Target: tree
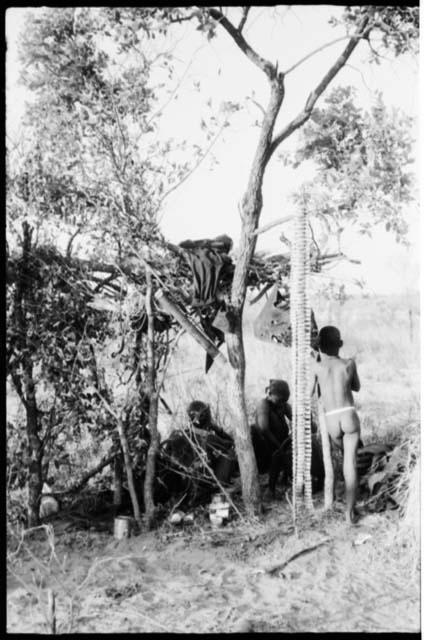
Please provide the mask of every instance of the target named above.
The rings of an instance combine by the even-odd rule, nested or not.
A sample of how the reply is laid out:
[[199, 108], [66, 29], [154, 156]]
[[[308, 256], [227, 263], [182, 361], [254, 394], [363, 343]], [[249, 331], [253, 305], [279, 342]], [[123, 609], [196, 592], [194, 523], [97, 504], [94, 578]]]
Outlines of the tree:
[[[158, 100], [165, 100], [158, 81], [151, 82], [154, 66], [162, 65], [169, 79], [173, 77], [169, 53], [159, 53], [150, 58], [136, 48], [143, 35], [151, 35], [142, 22], [133, 25], [129, 19], [138, 13], [132, 9], [113, 10], [106, 8], [66, 8], [62, 9], [44, 9], [29, 14], [21, 40], [22, 79], [35, 98], [26, 115], [25, 124], [30, 142], [22, 157], [14, 156], [9, 165], [9, 226], [30, 219], [40, 228], [66, 229], [69, 235], [66, 259], [70, 259], [74, 239], [80, 233], [91, 248], [87, 276], [92, 290], [125, 288], [122, 278], [118, 285], [113, 282], [131, 256], [139, 257], [144, 246], [154, 244], [162, 250], [164, 243], [157, 224], [157, 211], [166, 195], [191, 173], [204, 156], [204, 149], [199, 145], [193, 150], [194, 164], [175, 160], [175, 152], [184, 147], [168, 141], [157, 142], [156, 135], [161, 108], [157, 108]], [[147, 377], [141, 361], [145, 358], [139, 334], [134, 347], [140, 360], [135, 366], [140, 404], [146, 391]], [[220, 123], [215, 117], [204, 134], [209, 147], [227, 123], [228, 113]], [[106, 255], [114, 267], [103, 281], [93, 274], [96, 260]], [[127, 407], [122, 407], [123, 415], [109, 414], [112, 423], [120, 428], [121, 442], [125, 436]], [[168, 347], [159, 340], [157, 344], [156, 364], [161, 367], [162, 350]], [[110, 392], [103, 399], [106, 409], [110, 409], [113, 396]], [[43, 282], [38, 293], [41, 301], [45, 293]], [[142, 289], [147, 285], [145, 279], [137, 277]], [[33, 495], [41, 491], [40, 480]], [[172, 271], [172, 261], [165, 267]], [[152, 412], [151, 423], [156, 419]]]
[[[241, 320], [246, 293], [247, 270], [255, 249], [258, 225], [262, 208], [262, 188], [266, 168], [275, 152], [284, 141], [309, 120], [317, 101], [349, 59], [361, 40], [370, 43], [372, 34], [378, 29], [387, 36], [383, 41], [383, 45], [394, 50], [395, 56], [403, 52], [417, 39], [418, 25], [418, 11], [414, 8], [405, 13], [397, 8], [367, 6], [346, 10], [344, 20], [350, 28], [347, 38], [348, 42], [341, 53], [311, 91], [304, 107], [292, 121], [276, 132], [276, 123], [285, 95], [285, 79], [290, 74], [315, 51], [285, 72], [279, 70], [277, 65], [264, 58], [252, 47], [243, 34], [251, 7], [242, 7], [238, 23], [231, 21], [222, 10], [215, 8], [203, 8], [201, 16], [196, 12], [187, 15], [186, 20], [195, 17], [201, 21], [199, 27], [205, 29], [209, 38], [213, 36], [215, 25], [223, 28], [243, 54], [263, 72], [269, 83], [269, 102], [265, 109], [247, 186], [241, 202], [242, 229], [232, 288], [229, 310], [234, 329], [232, 333], [227, 334], [227, 344], [230, 362], [233, 372], [233, 395], [235, 406], [235, 440], [240, 469], [244, 502], [249, 512], [256, 512], [259, 507], [259, 489], [256, 466], [251, 442], [244, 395], [245, 363]], [[399, 24], [407, 25], [399, 30]]]
[[[258, 226], [262, 208], [262, 187], [266, 168], [282, 143], [309, 120], [318, 100], [349, 59], [361, 41], [368, 43], [375, 59], [376, 55], [372, 38], [373, 33], [383, 33], [382, 47], [393, 50], [396, 56], [409, 49], [417, 39], [418, 11], [414, 8], [404, 11], [400, 8], [366, 6], [346, 9], [343, 19], [347, 34], [307, 55], [286, 71], [279, 70], [277, 65], [262, 57], [245, 38], [251, 7], [242, 7], [238, 20], [227, 15], [237, 16], [238, 8], [227, 11], [212, 7], [99, 9], [99, 29], [108, 37], [112, 34], [118, 44], [118, 53], [127, 52], [134, 43], [139, 44], [142, 38], [164, 37], [173, 26], [192, 20], [208, 39], [213, 38], [218, 28], [223, 29], [242, 53], [263, 72], [269, 86], [269, 102], [264, 111], [257, 144], [246, 189], [241, 202], [242, 229], [227, 315], [233, 329], [226, 335], [233, 382], [235, 442], [240, 465], [244, 501], [249, 513], [259, 509], [259, 486], [247, 418], [244, 391], [245, 362], [241, 319], [246, 295], [248, 269], [255, 250]], [[131, 191], [132, 180], [143, 189], [149, 180], [140, 180], [135, 171], [129, 171], [126, 153], [126, 129], [121, 133], [119, 126], [123, 119], [116, 118], [114, 84], [94, 68], [92, 45], [94, 36], [85, 42], [82, 52], [78, 48], [84, 40], [87, 16], [94, 22], [87, 7], [77, 14], [69, 14], [65, 27], [37, 40], [32, 52], [32, 59], [42, 65], [46, 46], [50, 47], [46, 64], [54, 63], [48, 80], [55, 74], [60, 78], [67, 77], [67, 68], [82, 74], [79, 84], [68, 83], [74, 93], [61, 89], [60, 100], [71, 107], [77, 96], [81, 105], [81, 127], [92, 126], [84, 140], [92, 134], [100, 150], [108, 150], [109, 156], [108, 164], [102, 164], [100, 174], [105, 166], [113, 166], [115, 190], [106, 199], [97, 198], [97, 209], [108, 226], [108, 238], [112, 235], [109, 230], [124, 226], [133, 245], [147, 228], [155, 229], [154, 216], [141, 216], [145, 224], [140, 225], [139, 219], [146, 198], [137, 199], [137, 194]], [[278, 129], [277, 121], [285, 96], [286, 77], [319, 50], [344, 39], [342, 52], [312, 88], [304, 107], [291, 122]], [[101, 117], [98, 133], [92, 107], [84, 103], [87, 82], [91, 82], [90, 97], [102, 95], [111, 104], [104, 123]], [[118, 154], [110, 147], [110, 134], [107, 128], [110, 117], [120, 141]], [[104, 57], [108, 55], [103, 51], [101, 55], [96, 51], [101, 70], [105, 72]], [[126, 94], [118, 84], [118, 96], [122, 95], [121, 106], [125, 106]], [[67, 36], [69, 44], [62, 57], [59, 50]], [[131, 208], [125, 201], [127, 188], [132, 197], [129, 202], [137, 204]], [[84, 148], [80, 153], [87, 159], [88, 151]], [[136, 72], [131, 78], [139, 80]], [[151, 175], [150, 169], [146, 169], [146, 175]], [[137, 114], [144, 121], [144, 114]], [[96, 182], [101, 183], [101, 174]]]
[[98, 406], [93, 387], [104, 393], [98, 374], [94, 344], [102, 341], [108, 334], [105, 314], [90, 308], [87, 304], [92, 295], [85, 283], [85, 269], [73, 268], [57, 259], [55, 250], [37, 247], [33, 237], [33, 229], [24, 221], [21, 242], [21, 255], [8, 260], [6, 354], [7, 372], [25, 409], [29, 463], [28, 476], [28, 522], [31, 527], [39, 523], [39, 502], [43, 482], [47, 479], [49, 460], [55, 460], [58, 465], [64, 457], [64, 448], [57, 441], [65, 427], [67, 439], [73, 440], [84, 426], [105, 437], [110, 428], [110, 422]]

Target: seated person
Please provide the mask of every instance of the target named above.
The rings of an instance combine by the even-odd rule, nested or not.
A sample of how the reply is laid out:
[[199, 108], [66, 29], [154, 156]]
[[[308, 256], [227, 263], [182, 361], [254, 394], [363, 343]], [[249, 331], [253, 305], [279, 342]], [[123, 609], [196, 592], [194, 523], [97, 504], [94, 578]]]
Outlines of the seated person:
[[237, 467], [237, 459], [234, 447], [234, 442], [231, 436], [213, 422], [209, 406], [199, 400], [193, 400], [187, 408], [190, 425], [198, 442], [206, 452], [209, 463], [219, 482], [226, 485], [230, 480]]
[[198, 444], [205, 450], [210, 465], [219, 482], [224, 484], [228, 483], [237, 466], [237, 461], [232, 437], [221, 428], [213, 423], [209, 406], [201, 401], [192, 401], [188, 406], [187, 411], [191, 427]]
[[289, 427], [286, 419], [291, 420], [292, 416], [291, 406], [287, 403], [290, 395], [289, 386], [285, 380], [271, 379], [268, 387], [265, 389], [266, 395], [259, 403], [256, 410], [256, 419], [254, 424], [251, 429], [252, 437], [252, 441], [259, 473], [263, 473], [269, 470], [271, 463], [273, 454], [282, 446], [289, 436]]

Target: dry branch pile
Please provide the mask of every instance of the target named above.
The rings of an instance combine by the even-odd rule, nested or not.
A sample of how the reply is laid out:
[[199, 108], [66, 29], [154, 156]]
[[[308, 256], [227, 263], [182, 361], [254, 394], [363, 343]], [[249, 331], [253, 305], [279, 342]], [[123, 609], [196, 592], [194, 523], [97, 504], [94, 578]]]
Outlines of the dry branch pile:
[[[395, 509], [400, 508], [402, 515], [412, 509], [409, 501], [412, 496], [411, 481], [417, 473], [419, 458], [418, 438], [415, 437], [404, 441], [395, 447], [385, 447], [385, 452], [381, 446], [377, 446], [374, 453], [372, 453], [372, 445], [365, 447], [363, 451], [370, 450], [371, 459], [365, 460], [367, 456], [359, 454], [358, 466], [361, 476], [360, 485], [370, 493], [366, 501], [367, 506], [374, 511], [380, 512], [388, 508]], [[367, 469], [361, 468], [361, 464], [367, 464]]]

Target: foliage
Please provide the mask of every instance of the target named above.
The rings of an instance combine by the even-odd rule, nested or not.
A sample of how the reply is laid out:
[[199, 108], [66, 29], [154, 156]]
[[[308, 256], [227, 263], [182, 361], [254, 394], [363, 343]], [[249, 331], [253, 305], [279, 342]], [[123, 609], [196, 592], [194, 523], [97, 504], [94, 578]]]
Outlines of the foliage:
[[336, 25], [341, 22], [349, 26], [358, 24], [362, 17], [368, 13], [371, 15], [374, 28], [381, 36], [381, 46], [376, 50], [371, 44], [369, 38], [368, 40], [372, 55], [372, 61], [378, 63], [380, 55], [384, 52], [391, 51], [396, 56], [410, 52], [414, 53], [418, 53], [419, 38], [419, 6], [387, 6], [363, 5], [361, 6], [346, 6], [341, 20], [332, 19], [332, 24]]
[[316, 175], [313, 180], [304, 183], [301, 195], [295, 194], [295, 200], [306, 203], [312, 214], [325, 220], [328, 226], [343, 228], [347, 221], [356, 223], [362, 232], [367, 233], [377, 224], [384, 223], [386, 230], [395, 232], [396, 240], [402, 240], [408, 230], [404, 215], [404, 206], [413, 200], [413, 173], [407, 170], [412, 161], [412, 119], [395, 110], [389, 111], [383, 101], [382, 95], [378, 94], [369, 113], [354, 104], [355, 92], [354, 87], [337, 87], [325, 98], [323, 107], [314, 109], [309, 122], [301, 130], [299, 147], [293, 155], [284, 157], [296, 169], [303, 161], [312, 160], [316, 168]]
[[98, 394], [105, 391], [97, 369], [96, 356], [96, 347], [110, 336], [107, 313], [90, 308], [87, 303], [92, 297], [91, 289], [85, 284], [86, 270], [76, 267], [72, 268], [50, 247], [34, 247], [30, 255], [9, 261], [9, 278], [6, 301], [6, 339], [7, 371], [22, 402], [26, 403], [26, 378], [28, 371], [25, 363], [30, 361], [34, 372], [34, 380], [38, 411], [39, 428], [43, 443], [44, 463], [51, 458], [58, 465], [67, 459], [66, 442], [74, 440], [85, 426], [100, 438], [110, 429], [110, 421], [99, 401]]
[[[163, 39], [168, 18], [182, 15], [184, 10], [90, 7], [75, 8], [44, 8], [30, 13], [21, 40], [22, 81], [34, 94], [33, 104], [27, 114], [27, 124], [33, 128], [36, 152], [30, 162], [32, 169], [44, 177], [30, 177], [39, 199], [55, 197], [54, 213], [70, 224], [81, 228], [86, 237], [90, 233], [97, 247], [100, 241], [110, 254], [121, 257], [138, 250], [146, 243], [161, 239], [155, 218], [165, 195], [190, 173], [203, 156], [203, 143], [189, 148], [191, 160], [187, 160], [187, 145], [185, 141], [164, 140], [159, 137], [162, 103], [169, 101], [169, 82], [175, 76], [170, 52], [149, 48], [148, 41], [156, 35]], [[228, 123], [229, 113], [223, 113], [223, 119], [211, 117], [202, 134], [205, 144]]]

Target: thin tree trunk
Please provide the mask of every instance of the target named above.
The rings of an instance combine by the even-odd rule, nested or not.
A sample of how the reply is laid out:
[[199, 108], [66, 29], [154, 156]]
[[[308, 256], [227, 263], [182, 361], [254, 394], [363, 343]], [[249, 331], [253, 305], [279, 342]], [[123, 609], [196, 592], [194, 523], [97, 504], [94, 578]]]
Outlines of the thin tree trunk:
[[124, 423], [120, 415], [116, 416], [117, 422], [117, 427], [120, 439], [124, 460], [128, 483], [128, 487], [133, 508], [134, 517], [140, 529], [141, 529], [142, 525], [140, 510], [137, 494], [135, 488], [134, 479], [128, 443], [125, 431]]
[[39, 437], [39, 420], [33, 373], [33, 364], [27, 341], [28, 330], [26, 312], [26, 304], [32, 291], [28, 286], [28, 278], [30, 269], [29, 262], [31, 250], [32, 230], [26, 221], [22, 224], [23, 232], [22, 262], [19, 271], [19, 279], [17, 285], [15, 297], [15, 321], [18, 329], [21, 342], [22, 362], [22, 387], [19, 381], [26, 413], [26, 428], [31, 461], [29, 465], [28, 484], [28, 527], [38, 526], [39, 522], [39, 508], [43, 482], [42, 473], [42, 460], [43, 456], [42, 443]]
[[114, 411], [109, 401], [101, 393], [97, 392], [100, 400], [116, 421], [117, 429], [121, 446], [128, 483], [128, 487], [133, 508], [134, 517], [140, 530], [142, 526], [139, 504], [134, 482], [134, 478], [131, 461], [127, 437], [126, 437], [124, 421], [120, 415]]
[[38, 435], [39, 429], [38, 412], [35, 394], [34, 382], [32, 375], [32, 364], [26, 361], [24, 374], [25, 384], [27, 429], [28, 441], [31, 453], [31, 461], [29, 466], [28, 487], [28, 524], [30, 528], [39, 525], [39, 511], [40, 501], [43, 483], [42, 472], [42, 444]]
[[237, 425], [234, 431], [234, 441], [239, 464], [243, 501], [247, 511], [252, 516], [260, 511], [260, 495], [257, 466], [253, 448], [247, 414], [244, 391], [245, 375], [244, 349], [241, 326], [238, 331], [227, 335], [227, 345], [230, 362], [232, 367], [229, 388], [230, 394], [229, 403], [233, 408], [233, 415]]
[[119, 508], [122, 504], [123, 488], [123, 473], [122, 475], [123, 468], [122, 461], [122, 457], [120, 453], [118, 453], [114, 460], [113, 474], [114, 478], [113, 482], [114, 492], [113, 503], [115, 512], [117, 512]]
[[146, 523], [148, 530], [154, 526], [155, 516], [154, 491], [154, 484], [156, 465], [156, 459], [159, 446], [159, 437], [157, 425], [158, 411], [158, 395], [156, 381], [155, 352], [154, 317], [152, 305], [153, 290], [152, 279], [150, 271], [146, 270], [146, 280], [147, 284], [146, 301], [146, 309], [148, 321], [147, 342], [147, 356], [149, 411], [149, 426], [151, 437], [146, 462], [146, 470], [144, 484], [144, 496]]
[[262, 188], [265, 169], [270, 157], [270, 148], [275, 121], [280, 109], [284, 95], [283, 75], [277, 74], [271, 82], [271, 91], [270, 100], [263, 121], [259, 139], [246, 190], [242, 202], [242, 227], [238, 255], [236, 261], [231, 293], [231, 303], [228, 310], [229, 321], [232, 326], [232, 332], [226, 334], [227, 347], [230, 364], [233, 370], [230, 379], [230, 392], [233, 409], [235, 444], [240, 470], [243, 500], [247, 513], [256, 514], [260, 509], [260, 493], [256, 463], [247, 416], [244, 385], [245, 381], [245, 359], [242, 330], [242, 315], [246, 295], [248, 267], [254, 253], [257, 238], [256, 232], [262, 207]]

